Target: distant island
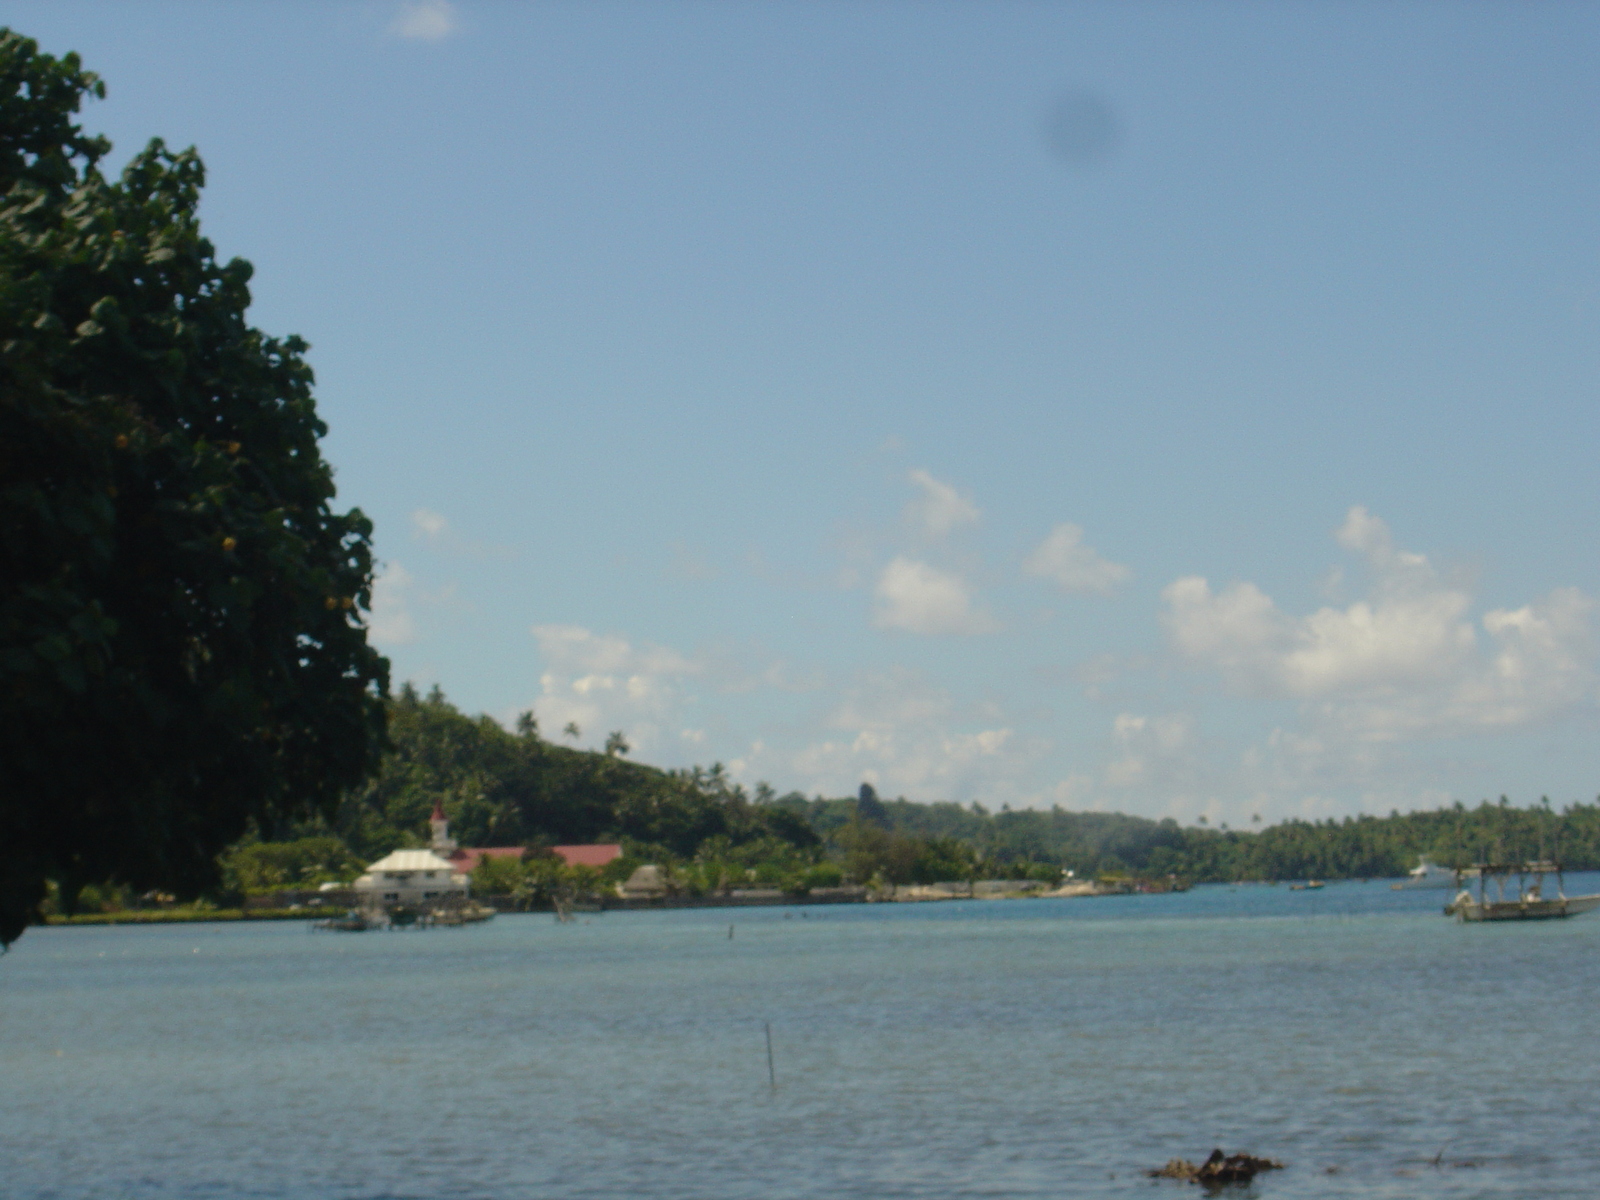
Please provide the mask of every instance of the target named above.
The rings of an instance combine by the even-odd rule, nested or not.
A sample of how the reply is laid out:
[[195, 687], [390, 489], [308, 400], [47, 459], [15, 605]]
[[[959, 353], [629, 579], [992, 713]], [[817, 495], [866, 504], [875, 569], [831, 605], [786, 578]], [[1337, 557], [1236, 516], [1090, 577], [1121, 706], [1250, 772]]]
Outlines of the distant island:
[[[1558, 856], [1569, 870], [1600, 868], [1600, 804], [1513, 806], [1510, 801], [1317, 822], [1294, 820], [1249, 831], [1212, 828], [1117, 814], [1048, 810], [990, 811], [980, 804], [885, 800], [864, 784], [856, 796], [829, 798], [741, 787], [719, 766], [673, 772], [630, 761], [624, 736], [612, 734], [605, 752], [582, 751], [545, 739], [530, 712], [510, 732], [490, 717], [463, 715], [436, 687], [424, 696], [407, 684], [389, 702], [390, 747], [376, 776], [344, 797], [333, 819], [257, 830], [223, 854], [223, 885], [201, 908], [242, 912], [254, 898], [351, 882], [371, 862], [399, 849], [427, 847], [436, 805], [448, 816], [452, 833], [463, 846], [524, 847], [521, 856], [500, 854], [471, 865], [474, 895], [523, 897], [533, 906], [565, 892], [611, 893], [647, 864], [678, 894], [695, 898], [757, 888], [794, 896], [845, 885], [896, 886], [987, 880], [1030, 881], [1054, 889], [1070, 878], [1127, 889], [1241, 880], [1380, 878], [1404, 875], [1424, 854], [1445, 865], [1488, 855]], [[58, 915], [166, 905], [168, 896], [135, 896], [108, 880], [68, 897], [54, 887], [46, 911]], [[594, 843], [621, 844], [623, 852], [600, 867], [567, 861], [552, 848]]]

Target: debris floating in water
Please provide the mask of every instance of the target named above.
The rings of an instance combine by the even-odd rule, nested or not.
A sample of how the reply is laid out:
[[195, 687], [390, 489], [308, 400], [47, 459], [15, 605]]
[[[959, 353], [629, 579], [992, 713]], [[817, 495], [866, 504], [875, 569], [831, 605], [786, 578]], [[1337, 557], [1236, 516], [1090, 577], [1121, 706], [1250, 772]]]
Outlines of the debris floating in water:
[[1260, 1172], [1284, 1168], [1281, 1162], [1244, 1153], [1226, 1156], [1219, 1147], [1201, 1164], [1197, 1165], [1186, 1160], [1174, 1158], [1161, 1168], [1147, 1171], [1149, 1177], [1177, 1179], [1207, 1185], [1230, 1183], [1248, 1183]]

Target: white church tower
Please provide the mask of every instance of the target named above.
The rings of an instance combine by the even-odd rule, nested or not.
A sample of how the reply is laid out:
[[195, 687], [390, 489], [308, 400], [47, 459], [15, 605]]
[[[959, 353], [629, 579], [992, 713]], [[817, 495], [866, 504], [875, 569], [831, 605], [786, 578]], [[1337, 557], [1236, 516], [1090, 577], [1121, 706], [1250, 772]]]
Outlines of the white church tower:
[[457, 843], [448, 836], [448, 820], [443, 811], [441, 803], [437, 799], [430, 818], [432, 834], [430, 849], [441, 856], [446, 857], [457, 848]]

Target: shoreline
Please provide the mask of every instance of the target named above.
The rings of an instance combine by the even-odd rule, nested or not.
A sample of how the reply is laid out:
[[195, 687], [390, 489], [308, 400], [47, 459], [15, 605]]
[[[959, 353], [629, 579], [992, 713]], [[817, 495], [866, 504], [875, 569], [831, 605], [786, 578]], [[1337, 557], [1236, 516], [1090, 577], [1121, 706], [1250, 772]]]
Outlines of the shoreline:
[[[1097, 891], [1049, 892], [1004, 890], [977, 894], [937, 893], [931, 888], [908, 887], [903, 895], [876, 893], [864, 887], [828, 889], [801, 895], [754, 889], [723, 895], [698, 896], [610, 898], [597, 907], [579, 906], [577, 912], [640, 911], [713, 908], [786, 907], [851, 904], [906, 904], [1041, 899], [1084, 898], [1128, 893]], [[348, 905], [331, 904], [273, 908], [239, 908], [204, 910], [125, 910], [110, 912], [47, 915], [36, 927], [226, 923], [264, 921], [317, 920], [343, 913]], [[506, 897], [479, 897], [498, 914], [548, 914], [557, 911], [553, 904], [519, 907], [506, 902]]]
[[33, 928], [79, 926], [220, 923], [314, 919], [319, 913], [302, 909], [265, 909], [169, 910], [153, 909], [77, 914], [71, 915], [49, 914]]
[[[960, 902], [984, 903], [1002, 900], [1091, 899], [1117, 896], [1173, 894], [1189, 887], [1146, 891], [1101, 887], [1084, 881], [1045, 891], [1006, 887], [985, 889], [981, 881], [975, 891], [946, 890], [938, 885], [905, 885], [896, 891], [882, 892], [859, 886], [822, 889], [806, 894], [787, 894], [774, 889], [738, 889], [729, 894], [693, 896], [610, 897], [598, 905], [578, 905], [575, 911], [589, 913], [721, 908], [786, 907], [851, 904], [897, 905]], [[249, 907], [205, 910], [154, 909], [47, 916], [33, 927], [188, 924], [302, 920], [313, 921], [343, 914], [351, 905], [341, 902], [272, 907]], [[557, 911], [550, 903], [519, 908], [508, 896], [483, 896], [476, 899], [500, 914], [548, 914]], [[1209, 886], [1237, 888], [1241, 883], [1212, 882]], [[1247, 881], [1253, 886], [1274, 886], [1277, 881]]]

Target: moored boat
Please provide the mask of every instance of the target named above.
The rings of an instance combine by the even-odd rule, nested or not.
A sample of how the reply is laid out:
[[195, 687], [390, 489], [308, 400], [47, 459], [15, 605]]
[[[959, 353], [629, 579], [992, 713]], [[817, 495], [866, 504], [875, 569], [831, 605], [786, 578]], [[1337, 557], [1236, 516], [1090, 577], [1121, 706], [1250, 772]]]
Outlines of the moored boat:
[[353, 908], [342, 916], [332, 917], [312, 922], [312, 930], [343, 932], [360, 932], [381, 927], [370, 915]]
[[1409, 871], [1405, 879], [1391, 885], [1392, 890], [1429, 889], [1440, 889], [1457, 887], [1463, 873], [1452, 868], [1441, 866], [1425, 855], [1420, 858], [1419, 865]]
[[[1472, 869], [1480, 884], [1476, 897], [1469, 887], [1463, 887], [1444, 909], [1445, 914], [1463, 922], [1538, 920], [1567, 918], [1600, 908], [1600, 894], [1569, 897], [1565, 895], [1560, 865], [1546, 860], [1514, 864], [1479, 863]], [[1544, 894], [1544, 879], [1548, 874], [1556, 877], [1556, 896], [1548, 899]], [[1507, 885], [1512, 874], [1518, 878], [1511, 898], [1507, 898]], [[1495, 898], [1490, 897], [1491, 879], [1495, 887]]]
[[445, 926], [459, 926], [483, 922], [492, 919], [495, 915], [495, 910], [487, 905], [472, 901], [462, 903], [448, 904], [435, 908], [429, 916], [429, 922], [434, 925]]

